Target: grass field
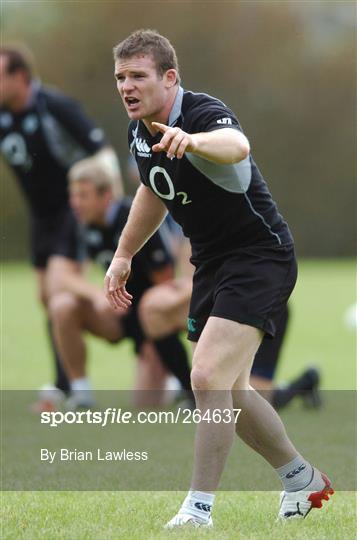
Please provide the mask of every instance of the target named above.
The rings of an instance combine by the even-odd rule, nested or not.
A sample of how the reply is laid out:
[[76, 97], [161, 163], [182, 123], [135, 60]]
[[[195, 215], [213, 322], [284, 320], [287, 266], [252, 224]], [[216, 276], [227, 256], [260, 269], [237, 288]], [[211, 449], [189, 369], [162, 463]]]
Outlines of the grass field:
[[[275, 523], [278, 500], [277, 492], [219, 492], [214, 512], [215, 526], [214, 531], [181, 531], [168, 534], [162, 531], [162, 524], [174, 514], [184, 495], [179, 492], [86, 492], [3, 492], [2, 503], [2, 538], [10, 539], [122, 539], [171, 538], [254, 539], [276, 538], [317, 539], [331, 538], [342, 539], [355, 538], [356, 509], [354, 493], [342, 491], [336, 493], [323, 512], [313, 511], [307, 520], [280, 525]], [[307, 364], [315, 364], [323, 370], [323, 388], [327, 390], [342, 390], [355, 389], [356, 373], [356, 344], [354, 335], [344, 322], [345, 311], [356, 299], [356, 279], [354, 262], [346, 260], [334, 261], [302, 261], [298, 284], [291, 303], [293, 316], [278, 375], [278, 380], [285, 380], [299, 372]], [[25, 264], [4, 264], [1, 278], [1, 341], [2, 389], [34, 389], [51, 380], [49, 355], [41, 310], [36, 302], [31, 272]], [[90, 374], [96, 389], [130, 388], [134, 374], [135, 365], [129, 343], [114, 347], [89, 338]], [[299, 413], [299, 404], [284, 412], [284, 419], [288, 425]], [[102, 279], [98, 273], [93, 273], [93, 279]]]
[[44, 493], [34, 492], [16, 493], [6, 494], [3, 511], [6, 515], [3, 538], [15, 540], [22, 538], [26, 539], [101, 540], [189, 539], [204, 538], [215, 540], [251, 539], [258, 540], [282, 540], [287, 538], [303, 540], [318, 539], [351, 540], [355, 538], [355, 497], [346, 492], [335, 494], [333, 502], [328, 504], [324, 511], [312, 512], [307, 520], [280, 524], [275, 522], [278, 499], [278, 493], [263, 492], [233, 493], [223, 492], [219, 494], [215, 508], [215, 529], [211, 531], [199, 530], [191, 530], [166, 532], [162, 530], [163, 522], [171, 518], [185, 495], [169, 492], [140, 493], [136, 492], [115, 493], [111, 492], [80, 492]]

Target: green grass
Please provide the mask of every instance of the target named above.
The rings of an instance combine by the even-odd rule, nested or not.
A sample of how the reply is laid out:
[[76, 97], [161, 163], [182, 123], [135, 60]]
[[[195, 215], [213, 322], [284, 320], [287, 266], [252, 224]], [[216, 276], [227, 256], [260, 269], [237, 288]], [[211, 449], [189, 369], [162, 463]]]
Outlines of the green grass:
[[[51, 356], [46, 330], [46, 318], [40, 305], [36, 300], [35, 278], [30, 268], [25, 264], [3, 264], [1, 276], [1, 294], [2, 344], [1, 348], [2, 366], [2, 389], [35, 389], [47, 382], [51, 382], [53, 378]], [[88, 335], [88, 353], [90, 374], [97, 389], [119, 388], [123, 389], [130, 388], [134, 375], [135, 364], [130, 343], [126, 341], [118, 345], [112, 345]], [[101, 285], [103, 276], [94, 268], [90, 276]]]
[[[3, 492], [2, 503], [3, 525], [1, 539], [101, 539], [154, 539], [158, 538], [267, 539], [295, 538], [300, 539], [355, 539], [355, 493], [342, 491], [337, 493], [323, 511], [313, 511], [306, 521], [281, 525], [274, 522], [279, 499], [276, 492], [222, 492], [218, 494], [214, 512], [215, 527], [213, 531], [181, 531], [168, 534], [162, 531], [162, 524], [174, 514], [185, 493], [176, 492], [114, 492], [110, 491], [36, 492]], [[356, 301], [355, 265], [353, 261], [324, 261], [305, 261], [300, 264], [299, 281], [291, 303], [293, 316], [278, 375], [278, 380], [285, 380], [299, 372], [307, 364], [317, 364], [323, 371], [323, 388], [328, 389], [343, 390], [355, 388], [356, 344], [354, 334], [344, 323], [345, 310]], [[1, 278], [1, 331], [2, 389], [35, 389], [52, 378], [43, 315], [36, 301], [33, 277], [28, 266], [20, 264], [4, 264]], [[91, 377], [97, 389], [130, 388], [134, 376], [135, 364], [129, 342], [113, 347], [90, 337], [88, 344]], [[331, 431], [329, 445], [333, 445], [338, 436], [339, 424], [345, 425], [343, 415], [336, 414], [332, 422], [336, 432]], [[284, 421], [293, 423], [301, 414], [299, 404], [284, 412]], [[336, 460], [343, 459], [336, 450]], [[100, 281], [99, 273], [93, 276]], [[239, 490], [239, 466], [237, 474]]]
[[162, 530], [163, 523], [172, 517], [185, 495], [184, 493], [170, 492], [141, 493], [135, 492], [116, 493], [112, 492], [64, 492], [60, 493], [46, 492], [14, 492], [6, 495], [3, 508], [4, 518], [4, 540], [33, 539], [93, 540], [104, 539], [137, 540], [170, 538], [175, 539], [195, 539], [208, 538], [214, 540], [225, 539], [280, 540], [286, 538], [304, 540], [317, 539], [352, 540], [355, 536], [355, 498], [353, 493], [335, 493], [333, 503], [327, 503], [325, 510], [318, 512], [314, 510], [306, 520], [281, 524], [275, 522], [278, 499], [278, 493], [256, 492], [252, 493], [222, 492], [218, 495], [214, 513], [215, 529], [211, 531], [206, 530], [190, 530], [166, 532]]
[[[307, 364], [314, 364], [320, 367], [324, 374], [323, 389], [355, 389], [355, 378], [356, 342], [354, 333], [345, 325], [344, 318], [346, 309], [356, 301], [356, 280], [355, 263], [351, 260], [334, 260], [302, 261], [299, 266], [299, 277], [291, 303], [292, 311], [290, 327], [278, 371], [278, 380], [283, 380], [295, 375]], [[51, 363], [49, 359], [50, 352], [47, 341], [44, 324], [45, 318], [36, 300], [34, 277], [29, 267], [22, 264], [5, 264], [1, 275], [2, 291], [1, 311], [2, 315], [2, 388], [11, 389], [34, 389], [51, 379]], [[118, 388], [130, 388], [134, 375], [135, 366], [130, 344], [126, 342], [113, 346], [94, 338], [88, 338], [90, 371], [95, 387], [99, 389]], [[92, 272], [92, 278], [102, 283], [102, 275], [98, 272]]]
[[321, 260], [300, 262], [298, 282], [293, 294], [291, 303], [292, 309], [291, 323], [289, 328], [289, 332], [278, 371], [278, 379], [285, 379], [295, 374], [305, 365], [309, 363], [319, 366], [323, 373], [323, 389], [356, 389], [356, 333], [345, 324], [345, 314], [348, 307], [357, 302], [356, 289], [357, 285], [356, 262], [352, 260], [339, 260], [333, 261]]

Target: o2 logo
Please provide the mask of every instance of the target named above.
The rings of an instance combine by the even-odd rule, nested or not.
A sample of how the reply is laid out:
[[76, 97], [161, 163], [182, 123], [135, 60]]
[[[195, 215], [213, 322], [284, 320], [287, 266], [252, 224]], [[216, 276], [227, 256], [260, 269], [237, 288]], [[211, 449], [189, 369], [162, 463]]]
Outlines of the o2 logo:
[[[164, 168], [159, 166], [154, 166], [150, 171], [149, 175], [149, 179], [151, 186], [153, 190], [160, 198], [168, 200], [174, 200], [175, 196], [182, 197], [181, 205], [185, 205], [190, 204], [193, 200], [189, 200], [186, 192], [181, 191], [176, 194], [172, 180], [167, 172]], [[168, 187], [168, 193], [162, 193], [158, 188], [155, 181], [156, 174], [160, 174], [164, 177]]]
[[26, 145], [25, 141], [21, 135], [17, 133], [12, 133], [5, 137], [1, 144], [1, 151], [4, 155], [7, 160], [11, 165], [23, 168], [26, 171], [30, 169], [32, 165], [32, 160], [27, 151]]

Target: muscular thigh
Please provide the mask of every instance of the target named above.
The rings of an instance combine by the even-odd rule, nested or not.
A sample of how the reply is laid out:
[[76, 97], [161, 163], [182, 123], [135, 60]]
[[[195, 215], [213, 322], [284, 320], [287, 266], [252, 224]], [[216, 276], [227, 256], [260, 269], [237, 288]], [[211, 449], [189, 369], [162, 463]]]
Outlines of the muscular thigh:
[[191, 284], [187, 283], [182, 280], [173, 280], [171, 282], [155, 286], [149, 289], [143, 296], [140, 302], [139, 310], [140, 320], [145, 331], [146, 335], [154, 339], [168, 335], [174, 332], [185, 328], [188, 312], [189, 303], [191, 292]]
[[48, 261], [45, 273], [46, 279], [46, 291], [48, 298], [66, 289], [66, 276], [73, 274], [77, 274], [82, 272], [83, 268], [81, 264], [75, 261], [62, 256], [51, 256]]
[[96, 303], [88, 301], [83, 301], [82, 303], [83, 317], [82, 318], [85, 329], [94, 335], [115, 343], [124, 337], [123, 325], [122, 325], [121, 320], [125, 314], [119, 314], [111, 308], [105, 298], [104, 293], [103, 294], [103, 302], [98, 302]]
[[219, 380], [222, 389], [227, 389], [232, 387], [239, 376], [244, 372], [249, 373], [251, 368], [254, 356], [260, 344], [263, 334], [259, 329], [227, 319], [211, 316], [208, 320], [194, 349], [193, 362], [193, 369], [198, 369], [212, 377]]

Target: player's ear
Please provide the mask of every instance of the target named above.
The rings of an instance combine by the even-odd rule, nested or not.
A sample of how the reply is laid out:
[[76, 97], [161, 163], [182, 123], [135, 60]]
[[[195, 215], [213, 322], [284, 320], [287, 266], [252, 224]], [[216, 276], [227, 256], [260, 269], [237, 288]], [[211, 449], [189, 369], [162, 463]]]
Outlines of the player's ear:
[[174, 69], [170, 69], [166, 71], [164, 76], [168, 88], [170, 88], [176, 85], [177, 81], [177, 71]]

